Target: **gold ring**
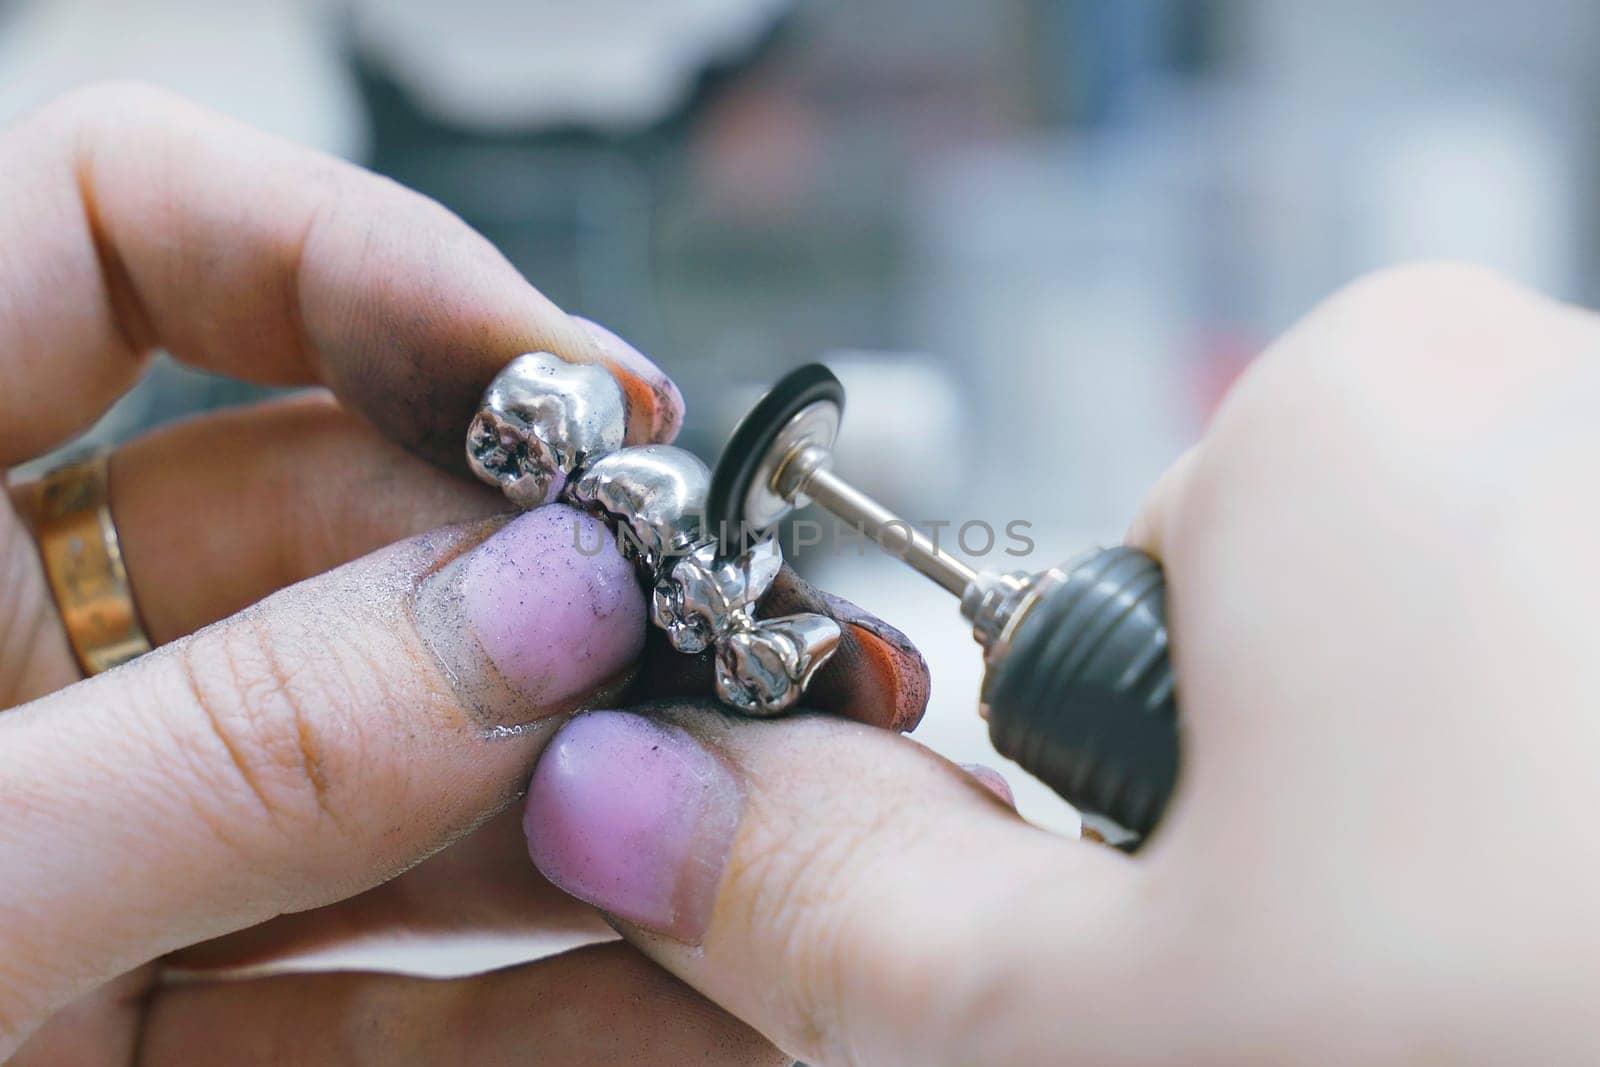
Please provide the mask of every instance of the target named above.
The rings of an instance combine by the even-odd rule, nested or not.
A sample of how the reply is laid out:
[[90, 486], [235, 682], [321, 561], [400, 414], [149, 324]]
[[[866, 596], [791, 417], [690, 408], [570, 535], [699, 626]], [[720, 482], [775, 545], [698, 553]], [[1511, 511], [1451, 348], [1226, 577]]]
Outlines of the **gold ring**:
[[149, 651], [153, 647], [140, 621], [109, 505], [108, 471], [109, 451], [101, 450], [86, 457], [73, 457], [16, 489], [14, 495], [19, 511], [30, 527], [63, 624], [84, 674], [99, 674]]

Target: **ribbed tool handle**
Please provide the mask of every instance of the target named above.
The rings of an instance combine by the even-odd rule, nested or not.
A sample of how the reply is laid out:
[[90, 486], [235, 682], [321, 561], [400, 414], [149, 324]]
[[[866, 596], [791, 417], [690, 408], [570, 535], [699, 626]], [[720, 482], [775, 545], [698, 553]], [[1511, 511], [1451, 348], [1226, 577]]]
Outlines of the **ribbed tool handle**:
[[1156, 825], [1172, 790], [1178, 767], [1178, 731], [1173, 676], [1168, 654], [1164, 575], [1158, 562], [1138, 549], [1119, 547], [1100, 551], [1075, 566], [1067, 578], [1031, 607], [1013, 635], [1009, 651], [991, 670], [986, 689], [991, 737], [998, 751], [1036, 775], [1081, 811], [1099, 814], [1142, 836]]

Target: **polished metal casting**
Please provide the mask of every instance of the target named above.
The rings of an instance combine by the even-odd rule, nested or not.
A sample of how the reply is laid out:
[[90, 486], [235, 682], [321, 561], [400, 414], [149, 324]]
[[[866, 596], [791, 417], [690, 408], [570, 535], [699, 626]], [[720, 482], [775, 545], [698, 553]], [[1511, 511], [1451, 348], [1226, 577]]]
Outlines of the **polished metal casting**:
[[538, 352], [518, 356], [493, 379], [469, 428], [467, 438], [467, 456], [472, 469], [481, 479], [499, 487], [516, 506], [529, 509], [558, 499], [578, 467], [622, 447], [627, 423], [626, 403], [620, 386], [604, 366], [571, 364], [550, 353]]
[[706, 534], [703, 517], [710, 474], [705, 464], [688, 451], [665, 445], [623, 446], [627, 410], [620, 387], [604, 368], [570, 364], [549, 353], [529, 353], [510, 362], [491, 383], [468, 432], [467, 452], [473, 471], [523, 509], [561, 500], [599, 515], [613, 525], [623, 554], [637, 565], [651, 600], [651, 617], [675, 649], [686, 654], [713, 653], [717, 696], [733, 707], [755, 716], [778, 715], [797, 704], [817, 671], [837, 649], [843, 633], [835, 620], [811, 612], [758, 620], [755, 610], [782, 570], [782, 554], [775, 539], [759, 540], [732, 558], [718, 556], [718, 540]]
[[654, 574], [674, 556], [687, 552], [701, 540], [700, 529], [711, 472], [699, 458], [683, 449], [662, 445], [623, 448], [595, 459], [569, 487], [566, 498], [569, 503], [606, 515], [618, 524], [619, 542], [625, 555], [639, 563], [647, 572]]

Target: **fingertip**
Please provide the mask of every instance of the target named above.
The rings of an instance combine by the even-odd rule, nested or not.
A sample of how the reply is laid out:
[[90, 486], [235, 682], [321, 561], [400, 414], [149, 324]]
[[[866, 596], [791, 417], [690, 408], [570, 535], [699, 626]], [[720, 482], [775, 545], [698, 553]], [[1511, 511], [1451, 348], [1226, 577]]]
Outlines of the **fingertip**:
[[593, 341], [604, 361], [622, 387], [629, 409], [628, 444], [669, 443], [675, 439], [681, 426], [685, 406], [681, 391], [666, 373], [640, 351], [609, 329], [585, 317], [573, 315], [573, 319]]
[[[905, 732], [915, 729], [925, 712], [931, 692], [927, 662], [905, 634], [848, 601], [816, 589], [785, 566], [758, 613], [763, 619], [804, 612], [820, 613], [841, 623], [842, 638], [835, 652], [814, 677], [803, 700], [806, 708], [849, 718], [880, 729]], [[690, 656], [674, 650], [661, 630], [652, 627], [638, 680], [628, 696], [635, 701], [707, 697], [713, 692], [714, 656], [710, 651]]]
[[844, 624], [844, 638], [834, 656], [818, 673], [808, 697], [808, 705], [897, 732], [909, 732], [919, 724], [927, 706], [931, 690], [928, 663], [905, 633], [850, 601], [817, 588], [786, 568], [762, 614], [787, 614], [803, 610], [824, 614]]
[[733, 773], [683, 727], [628, 712], [595, 710], [565, 723], [541, 755], [528, 789], [522, 824], [531, 861], [546, 879], [569, 894], [623, 920], [688, 943], [698, 941], [707, 926], [742, 805], [742, 791]]
[[958, 765], [974, 780], [1008, 807], [1015, 810], [1016, 806], [1014, 794], [1006, 778], [998, 770], [985, 764], [973, 762]]
[[552, 505], [521, 513], [471, 550], [430, 575], [418, 590], [414, 612], [419, 629], [462, 701], [490, 726], [518, 726], [575, 709], [627, 685], [644, 644], [647, 625], [646, 606], [635, 573], [600, 520], [564, 505]]
[[[849, 717], [896, 732], [910, 732], [920, 723], [930, 697], [930, 678], [926, 661], [915, 647], [896, 630], [877, 620], [848, 622], [851, 645], [855, 654], [833, 667], [836, 675], [835, 685], [843, 695], [841, 711]], [[898, 641], [886, 638], [884, 630], [897, 635]]]

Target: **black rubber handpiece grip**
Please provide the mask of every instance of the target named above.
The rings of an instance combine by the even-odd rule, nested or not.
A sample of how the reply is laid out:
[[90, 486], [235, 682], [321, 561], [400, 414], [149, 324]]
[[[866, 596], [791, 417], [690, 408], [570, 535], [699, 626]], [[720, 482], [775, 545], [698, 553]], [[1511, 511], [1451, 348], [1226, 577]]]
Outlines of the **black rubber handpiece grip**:
[[1100, 551], [1075, 566], [1064, 581], [1031, 607], [1016, 629], [1008, 652], [991, 669], [986, 689], [991, 737], [996, 749], [1041, 779], [1081, 811], [1102, 815], [1143, 837], [1157, 824], [1173, 788], [1178, 769], [1178, 722], [1172, 669], [1169, 661], [1164, 575], [1158, 562], [1138, 549], [1119, 547]]

